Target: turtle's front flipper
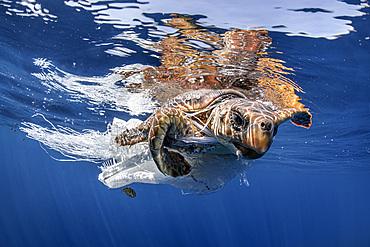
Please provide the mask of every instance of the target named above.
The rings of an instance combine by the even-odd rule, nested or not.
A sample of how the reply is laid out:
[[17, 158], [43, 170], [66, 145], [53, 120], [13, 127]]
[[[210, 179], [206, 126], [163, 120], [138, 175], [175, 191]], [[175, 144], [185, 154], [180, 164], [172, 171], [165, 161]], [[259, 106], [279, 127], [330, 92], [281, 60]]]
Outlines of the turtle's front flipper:
[[292, 123], [298, 126], [308, 128], [311, 126], [312, 120], [311, 121], [312, 115], [306, 109], [292, 108], [289, 108], [285, 109], [276, 111], [280, 118], [279, 124], [285, 121], [290, 119]]
[[187, 136], [191, 135], [197, 130], [190, 120], [183, 112], [174, 108], [166, 107], [160, 107], [151, 117], [150, 128], [148, 136], [149, 147], [153, 158], [159, 170], [163, 173], [174, 177], [186, 175], [190, 172], [191, 166], [181, 154], [176, 151], [164, 147], [165, 141], [169, 136], [174, 138]]
[[305, 127], [305, 128], [309, 128], [311, 126], [312, 122], [311, 117], [312, 119], [312, 114], [307, 111], [302, 111], [300, 112], [296, 112], [298, 113], [294, 114], [292, 118], [290, 119], [292, 123], [298, 126]]

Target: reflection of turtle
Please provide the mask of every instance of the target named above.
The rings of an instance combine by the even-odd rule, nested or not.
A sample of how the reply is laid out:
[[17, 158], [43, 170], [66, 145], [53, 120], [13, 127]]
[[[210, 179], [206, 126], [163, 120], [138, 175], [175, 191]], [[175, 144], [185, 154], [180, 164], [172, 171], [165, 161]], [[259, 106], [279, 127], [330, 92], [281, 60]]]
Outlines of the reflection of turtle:
[[[293, 91], [301, 89], [281, 74], [288, 74], [285, 67], [274, 60], [262, 57], [263, 50], [271, 41], [265, 30], [237, 30], [226, 32], [223, 36], [200, 28], [191, 23], [187, 18], [178, 17], [170, 20], [167, 25], [179, 28], [183, 39], [176, 37], [170, 37], [160, 42], [157, 46], [158, 50], [162, 53], [161, 66], [157, 68], [150, 68], [137, 72], [123, 72], [124, 78], [141, 72], [144, 79], [141, 85], [127, 85], [133, 92], [148, 89], [161, 105], [149, 118], [138, 127], [125, 131], [116, 137], [115, 141], [121, 145], [133, 145], [140, 142], [148, 141], [151, 153], [158, 169], [163, 173], [174, 177], [188, 175], [192, 167], [183, 154], [193, 154], [199, 152], [208, 152], [220, 155], [233, 154], [239, 157], [254, 159], [261, 157], [269, 148], [276, 134], [278, 125], [289, 119], [296, 125], [308, 128], [311, 124], [311, 115], [298, 100], [299, 98]], [[197, 50], [193, 48], [197, 43], [188, 41], [192, 40], [208, 44], [211, 48]]]
[[235, 90], [226, 89], [222, 90], [197, 90], [177, 96], [156, 110], [149, 118], [138, 127], [124, 132], [115, 139], [121, 145], [132, 145], [144, 141], [148, 141], [153, 158], [159, 170], [168, 175], [176, 177], [188, 174], [192, 167], [181, 154], [181, 151], [189, 152], [194, 149], [194, 145], [201, 151], [213, 151], [210, 147], [203, 144], [184, 145], [180, 148], [174, 149], [176, 140], [204, 137], [211, 137], [216, 138], [220, 145], [224, 147], [231, 153], [239, 157], [244, 157], [253, 159], [261, 157], [269, 148], [277, 132], [278, 125], [290, 118], [294, 124], [309, 128], [311, 121], [311, 116], [308, 112], [295, 108], [290, 108], [274, 111], [264, 104], [249, 100], [242, 94]]

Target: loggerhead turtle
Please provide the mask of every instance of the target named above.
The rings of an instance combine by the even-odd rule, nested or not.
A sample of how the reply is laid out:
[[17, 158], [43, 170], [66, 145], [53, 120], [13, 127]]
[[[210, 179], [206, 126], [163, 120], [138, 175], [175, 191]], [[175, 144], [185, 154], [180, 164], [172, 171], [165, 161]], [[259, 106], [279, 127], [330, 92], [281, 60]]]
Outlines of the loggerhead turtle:
[[[191, 170], [191, 166], [181, 153], [184, 152], [191, 153], [216, 151], [217, 154], [234, 154], [238, 158], [242, 157], [252, 159], [260, 158], [268, 151], [275, 136], [279, 125], [289, 119], [296, 125], [308, 128], [311, 123], [311, 113], [298, 108], [287, 108], [275, 111], [262, 103], [249, 100], [244, 94], [232, 89], [212, 90], [204, 89], [189, 92], [179, 95], [159, 108], [145, 121], [138, 127], [125, 131], [116, 137], [115, 141], [122, 146], [135, 144], [139, 142], [148, 141], [152, 156], [159, 170], [163, 173], [174, 177], [187, 175]], [[178, 144], [178, 140], [196, 138], [203, 138], [215, 138], [219, 143], [212, 145], [202, 143], [182, 144]]]
[[[138, 127], [124, 131], [116, 137], [115, 142], [122, 146], [134, 144], [147, 141], [154, 161], [158, 168], [163, 174], [175, 177], [187, 175], [191, 172], [192, 167], [183, 154], [195, 154], [201, 152], [213, 153], [219, 155], [234, 155], [238, 158], [256, 159], [261, 157], [268, 151], [275, 136], [279, 125], [289, 119], [296, 125], [309, 128], [311, 124], [311, 114], [298, 101], [298, 96], [293, 93], [297, 88], [283, 83], [278, 70], [279, 77], [263, 79], [263, 68], [276, 66], [279, 70], [282, 66], [265, 59], [258, 64], [261, 53], [271, 41], [265, 30], [239, 30], [229, 31], [222, 36], [211, 32], [206, 32], [196, 26], [187, 18], [177, 16], [168, 22], [169, 26], [179, 28], [182, 35], [186, 37], [182, 40], [176, 37], [171, 37], [162, 41], [160, 45], [160, 50], [163, 54], [161, 59], [162, 65], [157, 68], [149, 68], [139, 72], [145, 76], [142, 86], [149, 85], [156, 96], [165, 102], [161, 107], [157, 108], [151, 116]], [[210, 44], [218, 49], [212, 52], [198, 52], [190, 48], [185, 42], [190, 38]], [[162, 90], [166, 82], [176, 86], [181, 90]], [[270, 102], [279, 101], [280, 105], [270, 106], [261, 100], [261, 94]], [[164, 100], [158, 96], [160, 90], [164, 92]], [[124, 73], [125, 78], [138, 72]], [[269, 68], [269, 72], [274, 71]]]

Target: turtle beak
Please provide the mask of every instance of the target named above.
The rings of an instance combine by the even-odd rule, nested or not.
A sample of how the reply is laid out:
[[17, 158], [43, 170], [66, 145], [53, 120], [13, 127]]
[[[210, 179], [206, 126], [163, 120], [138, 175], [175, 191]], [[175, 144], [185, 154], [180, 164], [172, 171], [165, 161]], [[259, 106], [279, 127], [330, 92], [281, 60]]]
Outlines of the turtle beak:
[[263, 156], [267, 152], [270, 147], [274, 137], [273, 135], [274, 125], [272, 121], [268, 119], [264, 119], [254, 123], [250, 125], [248, 131], [244, 132], [241, 139], [243, 145], [237, 145], [240, 147], [237, 147], [242, 153], [244, 157], [250, 158], [254, 159]]

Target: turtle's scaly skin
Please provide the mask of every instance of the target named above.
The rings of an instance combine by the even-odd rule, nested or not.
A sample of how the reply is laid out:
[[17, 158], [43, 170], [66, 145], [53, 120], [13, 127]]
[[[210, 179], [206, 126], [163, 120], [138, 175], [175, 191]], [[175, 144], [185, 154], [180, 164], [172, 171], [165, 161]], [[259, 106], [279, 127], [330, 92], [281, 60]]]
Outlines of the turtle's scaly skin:
[[134, 144], [144, 141], [148, 141], [152, 156], [159, 170], [168, 175], [176, 177], [188, 174], [191, 170], [191, 166], [179, 151], [167, 148], [166, 144], [172, 139], [191, 137], [213, 136], [234, 155], [254, 159], [261, 157], [267, 152], [276, 134], [279, 124], [290, 118], [296, 124], [306, 127], [310, 126], [311, 115], [306, 111], [294, 108], [283, 109], [275, 111], [261, 103], [248, 100], [244, 95], [237, 91], [229, 89], [222, 90], [197, 90], [177, 96], [156, 110], [149, 118], [138, 127], [121, 133], [115, 140], [121, 146]]

